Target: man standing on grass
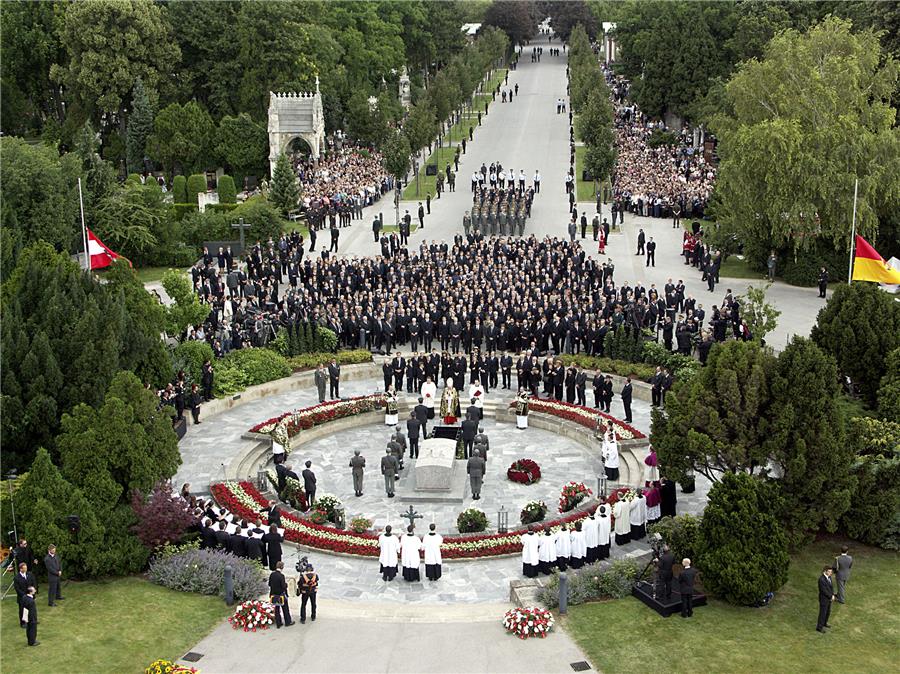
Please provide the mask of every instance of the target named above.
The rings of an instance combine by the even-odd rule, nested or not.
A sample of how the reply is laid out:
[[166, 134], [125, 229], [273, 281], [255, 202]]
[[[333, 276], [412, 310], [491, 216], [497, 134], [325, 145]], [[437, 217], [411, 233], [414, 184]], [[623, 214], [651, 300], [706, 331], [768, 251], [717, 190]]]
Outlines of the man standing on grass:
[[831, 609], [831, 605], [835, 598], [832, 576], [833, 571], [830, 566], [825, 566], [818, 580], [819, 610], [817, 625], [816, 630], [820, 632], [824, 633], [826, 627], [831, 627], [828, 623]]
[[837, 577], [837, 586], [836, 601], [843, 604], [845, 601], [844, 596], [846, 583], [849, 579], [853, 562], [853, 558], [848, 553], [849, 547], [845, 545], [841, 547], [841, 554], [835, 558], [834, 572]]

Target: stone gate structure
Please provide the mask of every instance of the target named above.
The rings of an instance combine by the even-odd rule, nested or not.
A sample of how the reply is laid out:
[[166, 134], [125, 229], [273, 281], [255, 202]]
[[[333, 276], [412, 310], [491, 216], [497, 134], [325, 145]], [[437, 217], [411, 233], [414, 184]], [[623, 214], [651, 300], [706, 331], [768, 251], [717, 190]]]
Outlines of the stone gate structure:
[[324, 148], [325, 140], [325, 131], [323, 110], [318, 78], [317, 76], [315, 92], [270, 92], [270, 102], [268, 110], [268, 132], [270, 152], [270, 175], [273, 170], [278, 157], [294, 139], [301, 138], [310, 146], [312, 159], [317, 159]]

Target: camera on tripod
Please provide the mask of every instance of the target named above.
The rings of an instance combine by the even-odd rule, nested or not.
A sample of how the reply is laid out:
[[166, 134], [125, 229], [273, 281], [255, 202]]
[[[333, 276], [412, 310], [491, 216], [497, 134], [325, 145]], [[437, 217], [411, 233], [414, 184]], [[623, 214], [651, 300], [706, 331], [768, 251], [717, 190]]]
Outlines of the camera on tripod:
[[298, 573], [303, 573], [308, 571], [312, 568], [306, 556], [301, 556], [296, 563], [295, 568]]

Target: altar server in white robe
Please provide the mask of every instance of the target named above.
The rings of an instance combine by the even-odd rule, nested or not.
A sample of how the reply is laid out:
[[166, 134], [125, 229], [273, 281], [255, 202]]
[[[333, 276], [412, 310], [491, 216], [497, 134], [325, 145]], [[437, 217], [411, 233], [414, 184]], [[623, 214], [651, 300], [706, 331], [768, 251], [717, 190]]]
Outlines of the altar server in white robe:
[[569, 560], [571, 553], [571, 540], [570, 535], [566, 526], [562, 525], [560, 529], [557, 533], [556, 540], [557, 565], [560, 571], [565, 571], [569, 564]]
[[632, 541], [643, 539], [646, 534], [646, 521], [647, 517], [646, 502], [640, 491], [631, 503], [630, 516], [630, 532]]
[[546, 575], [551, 575], [553, 570], [556, 566], [556, 533], [555, 535], [549, 527], [539, 537], [539, 568], [541, 572]]
[[597, 561], [608, 558], [610, 553], [610, 541], [611, 523], [609, 515], [609, 508], [605, 505], [600, 505], [597, 510], [597, 532], [598, 544]]
[[434, 412], [437, 388], [436, 384], [428, 377], [426, 381], [422, 384], [420, 393], [423, 400], [423, 405], [428, 409], [427, 417], [429, 420], [434, 418]]
[[579, 521], [574, 524], [573, 530], [570, 532], [571, 546], [571, 551], [570, 562], [573, 569], [578, 569], [583, 567], [586, 555], [586, 545], [585, 536], [582, 527], [582, 523]]
[[631, 530], [630, 521], [630, 503], [624, 499], [619, 499], [614, 506], [613, 513], [615, 521], [615, 541], [617, 545], [621, 546], [629, 543]]
[[407, 527], [407, 534], [401, 538], [401, 555], [402, 573], [404, 580], [411, 582], [420, 581], [420, 552], [422, 549], [422, 542], [414, 533], [414, 527], [411, 525]]
[[582, 528], [584, 535], [586, 549], [585, 560], [585, 564], [591, 564], [598, 560], [598, 521], [594, 513], [582, 522]]
[[523, 574], [529, 578], [537, 577], [539, 568], [539, 537], [535, 532], [532, 526], [529, 524], [527, 533], [523, 534], [520, 538], [522, 546], [522, 560]]
[[441, 566], [442, 562], [441, 553], [441, 547], [443, 540], [442, 536], [435, 531], [436, 526], [433, 522], [429, 527], [429, 533], [425, 536], [423, 541], [426, 578], [431, 581], [436, 581], [441, 577], [442, 571]]
[[393, 535], [391, 526], [387, 525], [384, 531], [379, 537], [379, 545], [380, 551], [379, 560], [381, 573], [384, 581], [392, 581], [397, 574], [398, 568], [398, 558], [400, 551], [400, 543], [398, 537]]

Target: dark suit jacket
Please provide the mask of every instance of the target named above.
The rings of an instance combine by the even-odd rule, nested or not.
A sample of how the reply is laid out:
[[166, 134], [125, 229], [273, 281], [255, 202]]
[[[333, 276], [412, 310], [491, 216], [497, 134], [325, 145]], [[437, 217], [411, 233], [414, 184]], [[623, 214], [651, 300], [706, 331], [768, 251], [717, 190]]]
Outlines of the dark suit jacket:
[[288, 589], [286, 579], [283, 573], [278, 570], [274, 570], [270, 575], [268, 581], [269, 589], [271, 595], [288, 595]]
[[56, 556], [52, 556], [48, 554], [44, 559], [44, 564], [47, 570], [49, 576], [54, 576], [58, 578], [60, 576], [61, 568], [59, 558]]
[[316, 490], [316, 478], [314, 474], [309, 468], [303, 470], [302, 474], [304, 483], [304, 488], [307, 493]]
[[27, 624], [35, 624], [38, 622], [35, 598], [27, 595], [22, 598], [22, 606], [28, 610], [28, 617]]
[[631, 384], [626, 384], [623, 388], [621, 392], [621, 396], [623, 403], [632, 403], [633, 388]]
[[17, 570], [14, 580], [14, 586], [18, 599], [20, 603], [26, 597], [28, 587], [37, 587], [35, 576], [31, 571], [27, 571], [24, 579]]
[[407, 429], [410, 440], [417, 439], [419, 438], [420, 432], [422, 426], [422, 422], [417, 418], [412, 418], [407, 420]]
[[415, 415], [416, 417], [423, 425], [427, 423], [428, 415], [428, 408], [423, 404], [417, 404], [414, 409]]
[[217, 530], [215, 533], [216, 540], [219, 547], [223, 550], [231, 552], [231, 538], [227, 531], [223, 530]]
[[665, 578], [671, 578], [673, 574], [674, 556], [670, 553], [665, 553], [660, 556], [658, 570], [660, 577]]
[[466, 419], [461, 423], [462, 431], [462, 436], [464, 440], [474, 440], [477, 433], [478, 427], [478, 422], [473, 420]]
[[267, 554], [270, 564], [273, 560], [278, 562], [282, 557], [282, 550], [281, 543], [283, 539], [281, 535], [277, 533], [265, 533], [262, 539], [266, 546]]
[[831, 603], [834, 592], [832, 580], [823, 574], [819, 576], [818, 584], [819, 596], [819, 601], [820, 605], [826, 605]]
[[694, 584], [695, 578], [698, 572], [695, 568], [691, 567], [683, 570], [679, 576], [678, 579], [679, 590], [680, 594], [693, 594], [694, 590]]

